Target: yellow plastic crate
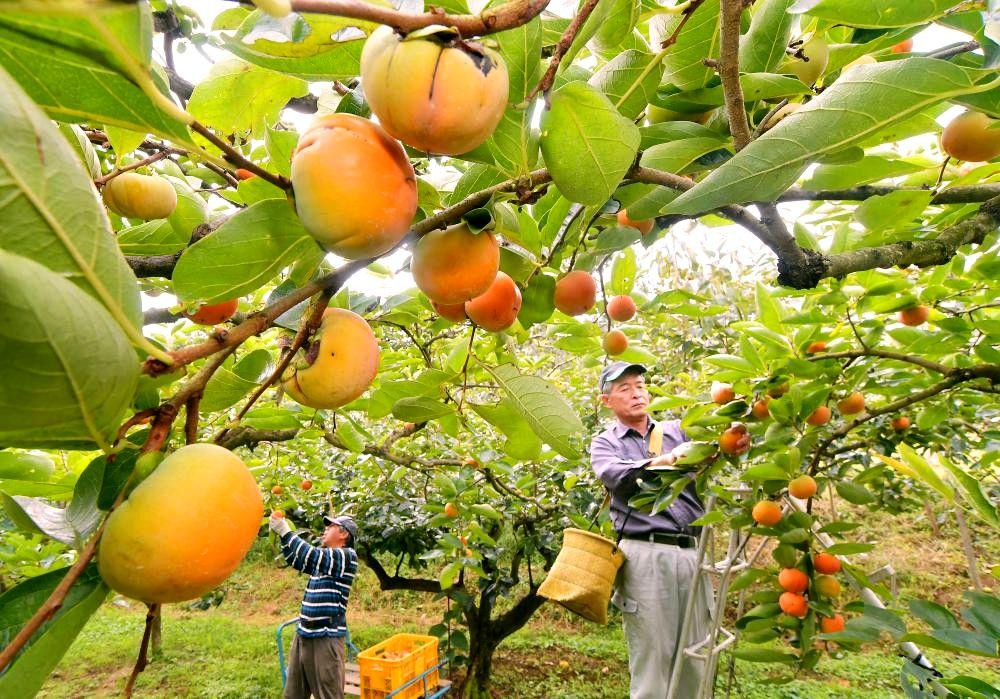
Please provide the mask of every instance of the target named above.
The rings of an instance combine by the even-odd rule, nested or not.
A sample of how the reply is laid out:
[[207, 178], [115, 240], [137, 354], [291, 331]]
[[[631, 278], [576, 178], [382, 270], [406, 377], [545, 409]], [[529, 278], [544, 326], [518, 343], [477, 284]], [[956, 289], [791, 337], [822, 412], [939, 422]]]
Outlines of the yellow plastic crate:
[[[400, 633], [359, 653], [357, 658], [360, 675], [361, 699], [382, 699], [399, 687], [438, 664], [438, 639], [434, 636]], [[414, 699], [424, 695], [424, 682], [418, 681], [392, 699]], [[426, 685], [429, 691], [437, 689], [439, 681], [439, 672], [435, 670], [427, 675]]]

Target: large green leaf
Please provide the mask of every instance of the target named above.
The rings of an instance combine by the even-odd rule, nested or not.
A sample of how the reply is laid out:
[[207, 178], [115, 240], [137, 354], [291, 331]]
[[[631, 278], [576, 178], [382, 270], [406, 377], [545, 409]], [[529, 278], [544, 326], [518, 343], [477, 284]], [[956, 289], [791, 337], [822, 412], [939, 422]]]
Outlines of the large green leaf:
[[52, 123], [4, 71], [0, 68], [0, 131], [4, 136], [0, 144], [0, 248], [34, 260], [69, 280], [104, 305], [126, 332], [135, 337], [141, 324], [141, 305], [136, 279], [116, 246], [105, 210], [99, 202], [89, 175], [73, 150]]
[[669, 213], [690, 215], [703, 213], [729, 204], [752, 201], [772, 201], [792, 184], [812, 161], [854, 145], [893, 123], [909, 118], [929, 106], [953, 96], [987, 89], [987, 84], [976, 85], [985, 72], [966, 70], [941, 60], [916, 57], [907, 59], [857, 67], [812, 101], [752, 143], [667, 207]]
[[509, 88], [508, 100], [512, 105], [521, 103], [539, 80], [541, 72], [540, 58], [542, 46], [542, 25], [540, 17], [536, 16], [529, 22], [519, 27], [494, 34], [492, 38], [499, 43], [499, 51], [505, 61], [508, 72]]
[[1000, 529], [1000, 514], [996, 505], [991, 502], [982, 489], [980, 481], [946, 458], [939, 455], [937, 460], [950, 471], [961, 487], [976, 513], [985, 521], [995, 528]]
[[283, 199], [273, 199], [260, 202], [236, 214], [216, 230], [187, 249], [179, 259], [173, 274], [174, 291], [181, 300], [211, 303], [241, 296], [259, 288], [272, 279], [284, 268], [301, 259], [322, 257], [322, 252], [314, 240], [304, 230], [290, 203]]
[[212, 377], [206, 387], [200, 408], [204, 411], [215, 412], [228, 408], [236, 403], [259, 383], [270, 362], [270, 353], [264, 349], [257, 349], [243, 357], [234, 365], [224, 365]]
[[534, 168], [538, 160], [538, 135], [531, 127], [531, 118], [532, 110], [509, 107], [505, 112], [500, 122], [486, 143], [485, 148], [503, 174], [512, 178], [527, 174]]
[[408, 422], [419, 423], [433, 420], [454, 413], [454, 408], [450, 405], [426, 396], [401, 398], [392, 405], [392, 413], [397, 418]]
[[899, 0], [798, 0], [789, 11], [793, 13], [807, 13], [812, 16], [855, 27], [876, 28], [889, 28], [920, 24], [939, 17], [952, 7], [962, 3], [958, 0], [907, 0], [903, 2]]
[[88, 4], [79, 15], [68, 13], [30, 13], [6, 12], [0, 15], [0, 63], [21, 85], [34, 101], [52, 117], [61, 121], [106, 124], [144, 133], [152, 132], [177, 142], [191, 143], [187, 128], [158, 107], [133, 81], [126, 77], [119, 59], [109, 46], [108, 35], [112, 36], [128, 57], [142, 68], [148, 69], [151, 52], [152, 23], [148, 3], [113, 4], [98, 8]]
[[795, 0], [764, 0], [755, 4], [749, 30], [741, 39], [739, 58], [740, 70], [747, 73], [772, 71], [785, 56], [785, 52], [790, 36], [794, 16], [788, 10]]
[[543, 113], [541, 124], [541, 147], [544, 160], [559, 191], [571, 201], [593, 205], [602, 205], [610, 196], [630, 167], [637, 151], [640, 139], [638, 127], [620, 114], [606, 97], [584, 83], [572, 82], [565, 85], [550, 96], [550, 108]]
[[579, 417], [555, 386], [537, 376], [523, 375], [511, 364], [494, 367], [483, 365], [497, 382], [520, 415], [524, 418], [538, 437], [565, 457], [571, 459], [579, 457], [579, 449], [574, 443], [584, 430], [583, 425]]
[[629, 49], [619, 54], [599, 69], [589, 80], [589, 84], [606, 95], [622, 115], [633, 120], [639, 116], [656, 93], [663, 71], [662, 62], [653, 63], [657, 58], [651, 53]]
[[74, 449], [108, 448], [136, 388], [140, 364], [120, 328], [100, 304], [64, 278], [29, 259], [0, 250], [0, 385], [5, 386], [0, 398], [0, 445], [30, 448]]
[[6, 495], [41, 496], [56, 500], [71, 495], [73, 488], [72, 478], [67, 480], [55, 472], [55, 466], [51, 459], [45, 455], [7, 450], [0, 452], [0, 491]]
[[305, 95], [308, 91], [308, 85], [305, 81], [237, 59], [230, 59], [215, 64], [205, 79], [197, 84], [187, 105], [189, 111], [196, 119], [222, 133], [249, 133], [256, 137], [263, 138], [265, 125], [277, 122], [281, 109], [291, 98]]
[[[797, 78], [769, 73], [749, 73], [739, 76], [745, 102], [792, 97], [808, 93], [810, 89]], [[662, 87], [658, 90], [655, 101], [657, 105], [668, 109], [683, 112], [703, 112], [722, 105], [725, 101], [724, 90], [720, 84], [687, 91], [677, 91], [671, 86]]]
[[[664, 81], [672, 83], [682, 90], [691, 90], [704, 87], [715, 74], [714, 70], [705, 65], [703, 61], [707, 58], [718, 58], [720, 39], [719, 25], [720, 15], [720, 0], [708, 0], [697, 8], [684, 25], [676, 42], [667, 53], [664, 59], [665, 74]], [[664, 39], [672, 34], [675, 29], [684, 19], [685, 14], [679, 13], [670, 16], [663, 24], [662, 35]]]
[[[96, 564], [91, 564], [69, 590], [65, 600], [54, 616], [39, 629], [6, 672], [0, 676], [0, 697], [30, 697], [35, 695], [88, 620], [106, 598], [108, 590], [99, 576]], [[65, 575], [65, 570], [56, 570], [28, 580], [0, 595], [0, 647], [6, 646], [49, 596]]]
[[541, 452], [542, 442], [528, 423], [517, 410], [511, 400], [508, 398], [495, 405], [485, 405], [469, 404], [472, 409], [485, 420], [502, 432], [507, 439], [504, 448], [505, 452], [513, 458], [524, 460], [534, 460], [538, 458]]

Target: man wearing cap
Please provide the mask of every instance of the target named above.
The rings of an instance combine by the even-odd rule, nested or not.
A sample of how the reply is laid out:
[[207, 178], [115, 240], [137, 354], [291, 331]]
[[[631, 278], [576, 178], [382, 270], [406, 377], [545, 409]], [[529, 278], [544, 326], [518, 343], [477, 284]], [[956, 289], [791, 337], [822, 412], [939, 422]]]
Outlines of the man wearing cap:
[[290, 649], [284, 699], [308, 699], [310, 695], [319, 699], [343, 699], [346, 661], [345, 638], [347, 632], [346, 611], [350, 590], [357, 568], [357, 554], [354, 548], [357, 530], [354, 520], [348, 516], [324, 517], [325, 529], [321, 537], [321, 546], [313, 546], [294, 533], [284, 517], [272, 513], [268, 526], [280, 537], [282, 554], [291, 567], [310, 576], [303, 598], [295, 636]]
[[[687, 437], [676, 420], [658, 425], [647, 415], [650, 399], [644, 380], [645, 366], [617, 360], [604, 368], [599, 381], [602, 404], [614, 413], [616, 422], [593, 439], [590, 446], [591, 466], [611, 495], [610, 515], [616, 531], [623, 536], [620, 547], [627, 558], [618, 575], [612, 603], [622, 611], [624, 630], [629, 651], [630, 699], [661, 699], [667, 696], [675, 657], [685, 649], [678, 643], [688, 594], [697, 565], [697, 529], [689, 525], [705, 513], [692, 481], [666, 510], [655, 515], [630, 508], [627, 501], [640, 491], [636, 480], [656, 477], [646, 469], [670, 466], [682, 455]], [[705, 577], [699, 588], [700, 602], [694, 606], [689, 639], [702, 639], [709, 629], [712, 594], [709, 580]], [[685, 699], [695, 697], [704, 669], [702, 663], [686, 657], [674, 696]], [[656, 455], [650, 452], [651, 437], [662, 430], [662, 447]]]

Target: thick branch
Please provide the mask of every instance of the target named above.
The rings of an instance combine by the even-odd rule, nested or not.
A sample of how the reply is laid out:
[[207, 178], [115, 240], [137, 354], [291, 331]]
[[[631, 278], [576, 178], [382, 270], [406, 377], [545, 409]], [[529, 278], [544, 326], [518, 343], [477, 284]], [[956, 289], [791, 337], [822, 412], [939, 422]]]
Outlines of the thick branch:
[[954, 370], [942, 364], [930, 361], [917, 356], [882, 350], [865, 349], [863, 350], [854, 350], [830, 353], [818, 354], [808, 357], [809, 362], [826, 359], [851, 359], [869, 356], [911, 363], [941, 374], [946, 374]]
[[751, 141], [751, 134], [744, 103], [744, 98], [739, 79], [739, 55], [740, 21], [744, 6], [743, 0], [723, 0], [721, 24], [721, 43], [718, 70], [722, 82], [728, 119], [737, 153]]
[[389, 575], [374, 554], [366, 548], [361, 548], [358, 552], [359, 557], [375, 574], [379, 581], [380, 589], [385, 590], [410, 590], [422, 592], [438, 593], [442, 591], [439, 581], [430, 579], [411, 578], [395, 575]]
[[536, 611], [545, 603], [546, 599], [536, 594], [537, 586], [531, 586], [528, 593], [523, 596], [514, 606], [499, 616], [494, 623], [496, 641], [501, 641], [522, 628], [531, 618]]
[[538, 93], [546, 94], [552, 86], [562, 58], [572, 45], [576, 36], [597, 5], [599, 0], [586, 0], [560, 38], [550, 59], [548, 67], [539, 82], [528, 95], [525, 101], [530, 102]]
[[261, 442], [279, 442], [293, 440], [297, 435], [300, 429], [294, 428], [279, 430], [259, 430], [255, 428], [238, 426], [230, 429], [222, 439], [215, 441], [218, 445], [230, 450], [245, 446], [251, 449]]
[[[390, 450], [386, 444], [381, 445], [367, 444], [362, 448], [362, 453], [374, 456], [398, 465], [407, 466], [416, 466], [427, 468], [438, 466], [462, 466], [464, 461], [460, 459], [443, 458], [439, 459], [426, 459], [422, 457], [409, 454], [402, 454]], [[330, 445], [349, 452], [349, 447], [331, 430], [324, 430], [324, 438]], [[387, 443], [391, 444], [396, 439], [386, 439]], [[419, 428], [415, 427], [411, 432]]]
[[[777, 202], [800, 201], [863, 201], [875, 196], [883, 196], [896, 192], [920, 192], [928, 190], [917, 188], [905, 188], [877, 185], [863, 185], [853, 188], [838, 190], [812, 191], [794, 187], [790, 188], [777, 198]], [[950, 187], [933, 196], [930, 203], [936, 205], [967, 203], [981, 203], [1000, 196], [1000, 183], [983, 183], [974, 185]]]

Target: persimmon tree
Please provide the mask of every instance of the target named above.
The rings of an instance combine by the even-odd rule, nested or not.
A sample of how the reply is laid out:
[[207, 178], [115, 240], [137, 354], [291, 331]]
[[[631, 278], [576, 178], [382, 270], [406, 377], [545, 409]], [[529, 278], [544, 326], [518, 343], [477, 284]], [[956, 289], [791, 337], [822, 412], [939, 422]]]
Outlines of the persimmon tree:
[[[66, 569], [3, 571], [19, 583], [0, 596], [0, 688], [38, 688], [108, 591], [94, 561], [109, 516], [167, 452], [199, 441], [238, 451], [257, 471], [266, 500], [307, 524], [332, 504], [358, 513], [364, 531], [362, 555], [385, 589], [414, 589], [447, 598], [440, 634], [466, 672], [458, 691], [469, 698], [488, 695], [493, 652], [543, 604], [536, 592], [567, 524], [586, 525], [599, 499], [583, 446], [601, 423], [592, 385], [607, 354], [649, 365], [657, 376], [653, 410], [680, 417], [693, 443], [690, 475], [646, 479], [634, 505], [662, 510], [691, 474], [717, 505], [704, 522], [778, 540], [773, 560], [760, 560], [729, 588], [754, 604], [739, 620], [736, 657], [773, 664], [780, 680], [816, 665], [831, 644], [850, 650], [883, 634], [930, 649], [994, 656], [1000, 627], [996, 597], [971, 593], [961, 623], [941, 606], [916, 599], [908, 610], [931, 630], [909, 630], [899, 602], [883, 609], [847, 589], [881, 589], [848, 557], [877, 545], [876, 536], [817, 502], [828, 497], [870, 507], [890, 507], [887, 492], [941, 497], [970, 512], [993, 536], [1000, 521], [984, 481], [995, 480], [1000, 329], [997, 295], [1000, 185], [994, 160], [1000, 93], [995, 3], [883, 0], [693, 0], [672, 4], [587, 0], [559, 15], [543, 0], [511, 0], [476, 9], [452, 0], [413, 13], [352, 0], [295, 0], [228, 7], [208, 24], [178, 3], [7, 3], [0, 12], [0, 447], [0, 484], [10, 524], [64, 544], [77, 552]], [[905, 661], [908, 690], [984, 692], [982, 679], [936, 677], [926, 665]], [[738, 239], [754, 262], [685, 249], [686, 236], [708, 229], [715, 240]], [[190, 82], [174, 58], [210, 47], [218, 59], [201, 82]], [[928, 28], [966, 34], [960, 43], [913, 53], [911, 38]], [[154, 604], [127, 692], [144, 665]], [[968, 113], [942, 143], [937, 136], [953, 111]], [[407, 291], [373, 295], [373, 274]], [[790, 483], [803, 509], [782, 510]], [[177, 300], [165, 310], [143, 301], [165, 294]], [[299, 130], [294, 114], [317, 115]]]

